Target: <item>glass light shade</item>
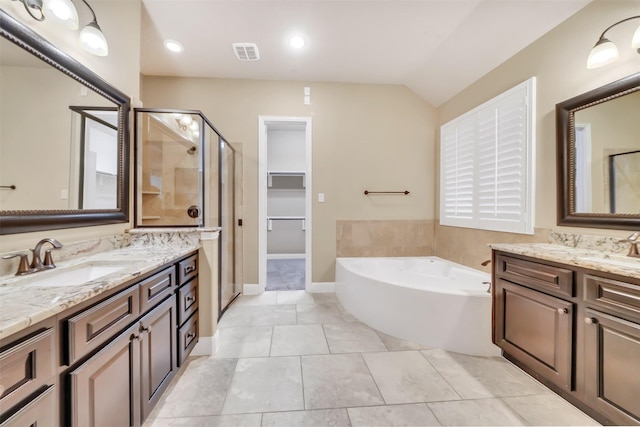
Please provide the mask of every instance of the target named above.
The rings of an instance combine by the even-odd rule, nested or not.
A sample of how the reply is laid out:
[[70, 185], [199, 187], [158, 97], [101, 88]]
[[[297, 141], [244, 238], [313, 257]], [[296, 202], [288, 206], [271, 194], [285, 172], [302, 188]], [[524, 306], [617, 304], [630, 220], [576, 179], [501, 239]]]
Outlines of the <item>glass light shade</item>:
[[632, 38], [632, 42], [631, 45], [633, 49], [640, 49], [640, 26], [638, 26]]
[[618, 50], [614, 43], [605, 38], [601, 38], [590, 52], [587, 62], [587, 68], [592, 69], [601, 67], [610, 64], [618, 58]]
[[44, 11], [43, 12], [45, 16], [63, 27], [71, 30], [75, 30], [79, 28], [79, 21], [77, 11], [71, 0], [45, 0], [43, 7]]
[[108, 56], [108, 45], [105, 37], [97, 23], [94, 21], [85, 26], [82, 30], [79, 37], [80, 45], [87, 51], [98, 56]]

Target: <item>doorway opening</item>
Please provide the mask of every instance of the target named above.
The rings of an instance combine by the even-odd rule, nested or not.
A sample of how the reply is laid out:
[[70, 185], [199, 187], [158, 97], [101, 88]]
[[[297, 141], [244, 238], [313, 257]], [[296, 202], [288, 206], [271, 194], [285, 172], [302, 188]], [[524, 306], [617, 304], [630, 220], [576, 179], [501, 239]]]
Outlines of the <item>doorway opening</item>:
[[311, 283], [311, 145], [311, 117], [300, 117], [259, 116], [259, 284], [261, 289], [269, 291], [282, 290], [300, 290], [307, 289]]

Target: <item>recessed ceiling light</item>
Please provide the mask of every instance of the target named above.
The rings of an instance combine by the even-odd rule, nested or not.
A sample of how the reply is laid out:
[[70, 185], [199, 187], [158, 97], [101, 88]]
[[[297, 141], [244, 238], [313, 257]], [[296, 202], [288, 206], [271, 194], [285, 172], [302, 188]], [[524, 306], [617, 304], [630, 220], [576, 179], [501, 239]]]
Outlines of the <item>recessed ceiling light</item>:
[[304, 47], [306, 43], [305, 39], [300, 36], [294, 36], [289, 39], [289, 42], [290, 46], [296, 49], [300, 49]]
[[179, 42], [174, 40], [165, 40], [164, 43], [165, 47], [169, 50], [176, 53], [181, 52], [184, 50], [184, 46]]

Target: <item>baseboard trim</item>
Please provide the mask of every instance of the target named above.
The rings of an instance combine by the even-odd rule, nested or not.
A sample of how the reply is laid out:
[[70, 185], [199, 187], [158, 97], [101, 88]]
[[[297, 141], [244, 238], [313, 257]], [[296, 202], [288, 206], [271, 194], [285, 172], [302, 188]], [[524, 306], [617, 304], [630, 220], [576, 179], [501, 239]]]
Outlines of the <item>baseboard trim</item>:
[[312, 282], [306, 290], [313, 293], [335, 292], [335, 282]]
[[193, 349], [190, 355], [193, 356], [208, 356], [216, 354], [220, 346], [219, 331], [216, 331], [213, 336], [203, 337], [199, 337], [199, 341]]
[[257, 295], [261, 294], [265, 291], [265, 287], [264, 287], [259, 284], [244, 284], [243, 287], [243, 295]]
[[270, 259], [305, 259], [307, 255], [303, 254], [268, 254], [267, 257], [268, 261]]

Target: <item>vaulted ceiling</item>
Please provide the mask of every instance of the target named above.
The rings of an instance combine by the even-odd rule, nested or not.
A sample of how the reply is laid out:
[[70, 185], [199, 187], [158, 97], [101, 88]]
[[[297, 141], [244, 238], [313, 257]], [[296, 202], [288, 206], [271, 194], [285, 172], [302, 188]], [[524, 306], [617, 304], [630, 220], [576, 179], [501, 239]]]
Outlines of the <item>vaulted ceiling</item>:
[[[340, 82], [404, 84], [432, 105], [440, 105], [588, 4], [590, 0], [252, 0], [143, 0], [142, 45], [142, 74], [149, 75]], [[259, 48], [260, 60], [252, 62], [238, 61], [232, 48], [233, 42], [255, 42]], [[184, 51], [178, 54], [167, 51], [162, 44], [165, 39], [177, 40], [185, 46]], [[302, 35], [308, 44], [301, 50], [293, 50], [287, 42], [292, 34]]]

